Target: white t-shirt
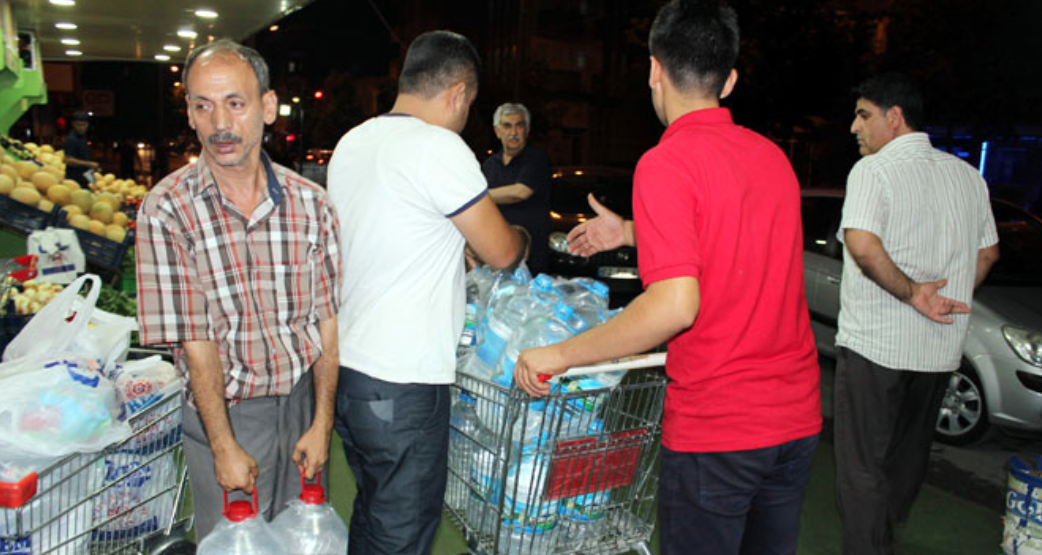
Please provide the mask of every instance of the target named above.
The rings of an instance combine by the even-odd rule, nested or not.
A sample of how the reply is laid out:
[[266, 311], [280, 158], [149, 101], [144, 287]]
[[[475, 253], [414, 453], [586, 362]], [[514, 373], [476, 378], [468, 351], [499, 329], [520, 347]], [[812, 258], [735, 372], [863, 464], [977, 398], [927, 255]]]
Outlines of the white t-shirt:
[[455, 348], [465, 319], [464, 238], [449, 218], [465, 210], [487, 193], [487, 186], [474, 154], [457, 134], [406, 115], [390, 114], [368, 120], [346, 134], [337, 145], [328, 168], [328, 192], [340, 219], [343, 263], [342, 304], [338, 317], [340, 364], [380, 380], [397, 383], [448, 384], [455, 380]]
[[[882, 239], [884, 249], [900, 270], [915, 282], [949, 280], [939, 294], [967, 303], [972, 301], [978, 251], [995, 244], [998, 240], [985, 182], [974, 168], [962, 160], [933, 148], [926, 133], [911, 133], [894, 138], [874, 155], [863, 157], [850, 172], [839, 235], [842, 242], [844, 229], [858, 229], [871, 232]], [[845, 248], [837, 345], [846, 347], [877, 364], [894, 369], [928, 372], [954, 371], [959, 365], [969, 323], [969, 314], [953, 314], [954, 324], [934, 323], [866, 277]]]

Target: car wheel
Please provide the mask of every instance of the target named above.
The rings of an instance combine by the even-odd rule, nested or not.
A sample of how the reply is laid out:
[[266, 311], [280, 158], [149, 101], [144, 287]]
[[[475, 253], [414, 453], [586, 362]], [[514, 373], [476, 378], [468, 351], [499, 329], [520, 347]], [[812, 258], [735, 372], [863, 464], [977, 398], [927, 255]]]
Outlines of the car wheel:
[[942, 443], [950, 445], [961, 446], [972, 444], [982, 440], [990, 429], [983, 389], [975, 370], [964, 360], [959, 369], [953, 372], [943, 398], [935, 430], [935, 438]]

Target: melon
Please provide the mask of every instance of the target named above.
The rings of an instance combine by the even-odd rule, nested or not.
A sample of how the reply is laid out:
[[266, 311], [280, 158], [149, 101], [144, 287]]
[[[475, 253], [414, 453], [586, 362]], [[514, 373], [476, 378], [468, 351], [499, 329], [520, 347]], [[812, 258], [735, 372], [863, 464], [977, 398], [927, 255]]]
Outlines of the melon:
[[42, 194], [45, 194], [49, 188], [55, 185], [59, 182], [59, 179], [54, 175], [44, 171], [41, 171], [36, 173], [32, 176], [31, 181]]
[[96, 201], [104, 202], [108, 204], [114, 211], [119, 209], [122, 203], [121, 199], [118, 196], [108, 192], [103, 192], [96, 197]]
[[46, 193], [48, 199], [61, 206], [65, 206], [71, 202], [71, 191], [64, 184], [57, 184], [59, 185], [54, 185], [49, 188]]
[[15, 163], [15, 169], [17, 170], [19, 177], [26, 180], [30, 180], [34, 174], [41, 170], [41, 167], [34, 162], [25, 160], [27, 161], [19, 161]]
[[15, 187], [15, 180], [8, 175], [4, 174], [0, 174], [0, 194], [8, 195]]
[[112, 224], [105, 227], [104, 232], [105, 237], [115, 242], [122, 243], [126, 235], [126, 231], [121, 225]]
[[120, 211], [118, 211], [113, 213], [112, 223], [119, 226], [126, 227], [129, 220], [128, 215]]
[[83, 214], [77, 214], [69, 217], [69, 223], [72, 227], [85, 230], [89, 230], [89, 226], [91, 221], [89, 217]]
[[43, 167], [43, 169], [41, 170], [54, 176], [58, 182], [62, 181], [65, 176], [65, 171], [59, 167], [51, 165], [48, 165]]
[[5, 164], [0, 165], [0, 174], [6, 175], [12, 179], [15, 183], [19, 179], [19, 175], [15, 166], [12, 164], [3, 163]]
[[40, 193], [32, 187], [23, 186], [21, 187], [16, 187], [10, 194], [11, 198], [25, 204], [35, 207], [41, 199]]
[[95, 202], [90, 209], [89, 214], [92, 219], [100, 222], [105, 225], [111, 224], [113, 220], [113, 210], [112, 206], [102, 199]]
[[88, 213], [94, 203], [94, 195], [90, 191], [82, 189], [72, 191], [70, 196], [72, 204], [79, 206], [83, 213]]
[[69, 188], [69, 192], [81, 189], [81, 187], [79, 183], [73, 180], [69, 179], [65, 179], [61, 184]]
[[53, 210], [54, 204], [51, 200], [44, 198], [38, 202], [37, 208], [42, 211], [49, 213]]
[[70, 204], [63, 207], [63, 211], [65, 212], [67, 220], [71, 220], [72, 217], [78, 215], [82, 215], [83, 213], [82, 209], [78, 206], [74, 204]]
[[40, 146], [40, 151], [44, 153], [54, 153], [55, 151], [54, 147], [51, 145], [47, 144]]
[[106, 225], [98, 220], [89, 220], [88, 225], [88, 230], [96, 235], [103, 236], [105, 235], [105, 231]]

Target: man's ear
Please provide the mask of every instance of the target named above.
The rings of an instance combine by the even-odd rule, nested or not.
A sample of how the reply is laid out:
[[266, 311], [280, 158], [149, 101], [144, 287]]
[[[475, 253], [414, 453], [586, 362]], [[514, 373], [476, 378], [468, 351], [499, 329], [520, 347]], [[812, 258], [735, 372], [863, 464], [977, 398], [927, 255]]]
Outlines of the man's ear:
[[721, 91], [719, 98], [722, 99], [727, 98], [733, 91], [738, 79], [738, 75], [736, 70], [732, 68], [729, 74]]
[[653, 89], [661, 85], [662, 79], [664, 72], [663, 67], [654, 55], [650, 56], [649, 87]]
[[274, 90], [270, 90], [262, 95], [263, 113], [264, 123], [268, 125], [273, 124], [277, 116], [278, 110], [278, 103], [277, 96]]
[[886, 111], [885, 116], [886, 121], [889, 127], [893, 129], [897, 129], [903, 126], [905, 122], [904, 123], [903, 109], [899, 106], [892, 106]]

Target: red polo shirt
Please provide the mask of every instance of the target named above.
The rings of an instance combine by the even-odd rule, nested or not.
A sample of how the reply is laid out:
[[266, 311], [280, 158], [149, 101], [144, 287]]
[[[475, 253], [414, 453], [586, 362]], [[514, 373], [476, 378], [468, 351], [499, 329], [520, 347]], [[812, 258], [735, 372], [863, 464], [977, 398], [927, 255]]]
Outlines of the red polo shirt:
[[640, 274], [645, 285], [687, 275], [699, 280], [701, 303], [694, 325], [669, 341], [666, 370], [669, 377], [664, 417], [663, 444], [671, 450], [690, 452], [736, 451], [772, 446], [818, 433], [821, 429], [819, 369], [804, 290], [801, 215], [799, 185], [787, 158], [776, 145], [754, 132], [735, 125], [728, 109], [718, 108], [690, 112], [669, 125], [658, 145], [641, 157], [634, 179], [634, 210]]

